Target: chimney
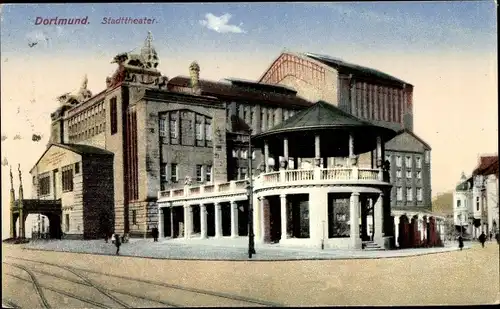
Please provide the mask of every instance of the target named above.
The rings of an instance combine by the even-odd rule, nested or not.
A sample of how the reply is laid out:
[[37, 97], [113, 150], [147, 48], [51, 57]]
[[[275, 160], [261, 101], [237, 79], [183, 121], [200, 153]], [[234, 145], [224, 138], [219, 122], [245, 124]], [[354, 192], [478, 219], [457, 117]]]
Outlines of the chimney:
[[190, 79], [190, 85], [192, 89], [193, 93], [198, 94], [202, 93], [199, 85], [199, 76], [200, 68], [197, 62], [193, 61], [189, 67]]

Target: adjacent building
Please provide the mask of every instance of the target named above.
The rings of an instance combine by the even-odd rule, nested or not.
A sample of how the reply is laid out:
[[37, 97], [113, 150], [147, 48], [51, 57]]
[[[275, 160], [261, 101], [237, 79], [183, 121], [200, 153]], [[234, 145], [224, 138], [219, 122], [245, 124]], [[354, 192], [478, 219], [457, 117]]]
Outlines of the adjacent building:
[[457, 232], [468, 237], [476, 238], [483, 232], [486, 234], [492, 233], [494, 235], [498, 233], [499, 225], [499, 188], [498, 177], [499, 173], [498, 156], [480, 156], [478, 167], [473, 171], [471, 176], [467, 178], [463, 172], [459, 183], [456, 187], [453, 196], [453, 202], [454, 222]]

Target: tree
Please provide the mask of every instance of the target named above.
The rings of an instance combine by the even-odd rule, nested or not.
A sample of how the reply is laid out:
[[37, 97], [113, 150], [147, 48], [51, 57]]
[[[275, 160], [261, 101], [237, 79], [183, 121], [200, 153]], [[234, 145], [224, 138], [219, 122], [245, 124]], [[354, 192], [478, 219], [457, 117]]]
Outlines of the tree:
[[445, 236], [445, 240], [446, 240], [450, 241], [455, 239], [458, 235], [458, 232], [456, 231], [453, 214], [449, 214], [445, 216], [444, 224], [445, 232], [444, 230]]

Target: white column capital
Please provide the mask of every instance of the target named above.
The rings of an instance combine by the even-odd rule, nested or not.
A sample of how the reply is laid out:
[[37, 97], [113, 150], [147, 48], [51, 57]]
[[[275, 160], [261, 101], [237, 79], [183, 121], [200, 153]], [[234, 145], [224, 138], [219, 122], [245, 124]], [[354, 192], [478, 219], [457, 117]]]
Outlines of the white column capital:
[[282, 199], [287, 197], [287, 195], [286, 194], [282, 194], [281, 193], [280, 198], [282, 198]]
[[358, 192], [353, 192], [352, 191], [351, 196], [358, 196], [361, 194]]

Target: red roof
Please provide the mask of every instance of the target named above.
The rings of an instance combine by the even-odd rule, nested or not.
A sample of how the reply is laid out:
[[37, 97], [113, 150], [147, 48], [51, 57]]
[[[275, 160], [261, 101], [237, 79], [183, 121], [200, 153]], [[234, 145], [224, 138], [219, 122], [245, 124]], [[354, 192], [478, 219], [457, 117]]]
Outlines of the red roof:
[[499, 169], [498, 156], [484, 156], [480, 157], [480, 162], [478, 167], [474, 170], [473, 175], [490, 175], [494, 174], [498, 176], [499, 174]]
[[[221, 99], [249, 100], [254, 101], [259, 101], [271, 105], [297, 107], [308, 107], [314, 104], [313, 103], [294, 95], [278, 93], [271, 91], [256, 90], [249, 87], [237, 86], [230, 83], [219, 82], [200, 79], [199, 84], [203, 94], [217, 97]], [[168, 85], [169, 91], [173, 87], [190, 87], [190, 78], [185, 76], [177, 76], [168, 81]]]

